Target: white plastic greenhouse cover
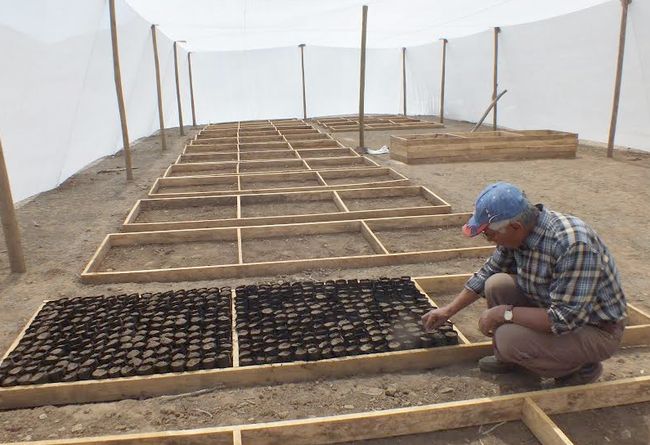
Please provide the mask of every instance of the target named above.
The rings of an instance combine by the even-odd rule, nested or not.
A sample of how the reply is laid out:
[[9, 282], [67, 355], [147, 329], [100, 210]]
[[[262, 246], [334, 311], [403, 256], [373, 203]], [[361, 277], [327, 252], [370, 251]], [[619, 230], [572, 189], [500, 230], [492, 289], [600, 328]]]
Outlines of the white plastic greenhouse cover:
[[[492, 84], [492, 27], [500, 26], [499, 87], [509, 89], [499, 105], [499, 125], [514, 128], [546, 128], [578, 132], [581, 138], [605, 142], [609, 126], [618, 42], [621, 5], [619, 0], [401, 0], [243, 0], [117, 0], [118, 36], [130, 139], [134, 140], [155, 133], [158, 124], [150, 23], [157, 23], [166, 126], [177, 127], [172, 41], [183, 40], [179, 54], [184, 123], [191, 122], [186, 51], [192, 52], [197, 119], [200, 123], [267, 118], [302, 117], [299, 43], [306, 43], [305, 54], [307, 110], [309, 116], [355, 113], [358, 109], [359, 55], [361, 4], [369, 4], [366, 86], [366, 113], [401, 113], [401, 47], [407, 47], [407, 114], [437, 114], [440, 103], [441, 37], [447, 38], [446, 117], [476, 122], [490, 99]], [[19, 200], [54, 187], [91, 162], [121, 149], [121, 134], [113, 76], [107, 0], [0, 0], [0, 52], [4, 59], [0, 75], [0, 131], [15, 200]], [[630, 5], [622, 88], [616, 144], [650, 150], [650, 6], [650, 0], [636, 0]]]

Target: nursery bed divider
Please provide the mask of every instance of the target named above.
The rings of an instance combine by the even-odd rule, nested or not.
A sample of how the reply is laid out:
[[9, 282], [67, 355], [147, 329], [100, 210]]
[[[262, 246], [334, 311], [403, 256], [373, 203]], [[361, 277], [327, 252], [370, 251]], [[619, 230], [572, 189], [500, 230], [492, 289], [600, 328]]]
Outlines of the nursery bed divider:
[[[416, 129], [435, 129], [445, 127], [441, 123], [417, 119], [404, 116], [368, 116], [364, 117], [364, 130], [393, 130]], [[314, 122], [332, 132], [339, 132], [356, 131], [359, 127], [359, 121], [357, 117], [333, 117], [331, 118], [315, 118]]]
[[277, 172], [315, 170], [336, 170], [356, 168], [383, 167], [371, 159], [364, 156], [333, 156], [324, 158], [310, 157], [304, 157], [281, 159], [250, 160], [217, 162], [177, 164], [171, 164], [162, 177], [179, 176], [195, 176], [191, 173], [214, 170], [223, 175], [222, 170], [227, 170], [233, 173]]
[[[162, 177], [157, 178], [149, 191], [148, 195], [153, 198], [226, 195], [231, 194], [243, 194], [272, 192], [346, 189], [368, 187], [385, 187], [403, 185], [410, 185], [410, 180], [393, 169], [385, 167], [370, 167], [366, 168], [315, 170], [293, 172], [277, 173], [265, 173], [227, 174], [216, 176]], [[164, 191], [165, 188], [183, 187], [185, 191]], [[194, 186], [197, 190], [190, 190]], [[274, 183], [279, 184], [273, 188]]]
[[[115, 233], [107, 235], [80, 276], [83, 283], [139, 282], [162, 282], [200, 280], [294, 273], [315, 268], [359, 268], [440, 261], [456, 258], [471, 258], [489, 255], [494, 250], [493, 246], [408, 251], [404, 252], [392, 252], [376, 239], [376, 230], [415, 228], [459, 227], [470, 217], [468, 213], [434, 215], [342, 221], [222, 228], [194, 229], [143, 232]], [[369, 231], [375, 235], [370, 243], [375, 253], [351, 256], [329, 256], [284, 260], [246, 262], [146, 270], [102, 271], [101, 266], [111, 248], [138, 246], [150, 244], [179, 244], [197, 242], [234, 242], [240, 247], [238, 258], [245, 258], [246, 250], [243, 246], [243, 241], [285, 237], [326, 235], [333, 234], [358, 234], [367, 238]]]
[[[57, 405], [96, 402], [177, 394], [215, 387], [223, 388], [278, 384], [359, 375], [422, 370], [475, 360], [492, 353], [491, 342], [469, 343], [456, 326], [462, 344], [428, 349], [417, 349], [335, 358], [309, 362], [294, 362], [238, 367], [238, 360], [233, 360], [234, 367], [209, 370], [192, 371], [100, 380], [91, 380], [0, 388], [0, 409], [13, 409], [46, 405]], [[552, 400], [566, 404], [572, 410], [589, 409], [608, 405], [607, 398], [597, 399], [588, 392], [602, 387], [612, 391], [611, 400], [619, 404], [650, 400], [650, 377], [637, 378], [554, 390], [538, 391], [521, 395], [499, 396], [483, 400], [508, 400], [533, 394], [563, 394]], [[412, 279], [435, 307], [435, 295], [460, 289], [471, 274], [460, 274], [416, 278]], [[650, 315], [630, 305], [629, 325], [625, 331], [622, 343], [625, 347], [650, 345]], [[410, 425], [440, 425], [440, 429], [458, 428], [465, 425], [452, 426], [464, 416], [444, 417], [444, 424], [419, 421]], [[308, 423], [324, 421], [332, 428], [335, 424], [324, 419], [354, 418], [364, 419], [369, 413], [362, 413], [357, 415], [307, 420]], [[386, 428], [386, 436], [423, 432], [436, 430], [409, 430]], [[462, 401], [432, 406], [460, 406], [473, 407], [477, 401]], [[386, 410], [385, 413], [416, 412], [427, 407]], [[233, 316], [233, 358], [237, 353], [236, 320]], [[359, 439], [385, 436], [362, 436], [369, 433], [362, 428], [352, 438]], [[302, 421], [272, 422], [272, 425], [300, 425]], [[5, 356], [10, 353], [29, 326], [30, 320]], [[572, 390], [584, 391], [587, 397], [581, 398], [573, 397]], [[540, 406], [547, 411], [552, 405], [542, 397]], [[481, 424], [503, 421], [477, 417]], [[308, 443], [333, 443], [333, 439], [323, 433], [322, 438], [329, 438], [327, 442], [303, 442]], [[632, 382], [628, 392], [626, 382]], [[338, 441], [352, 439], [338, 438]], [[621, 393], [616, 392], [617, 384]], [[560, 412], [551, 408], [552, 413]], [[289, 442], [294, 443], [295, 436]]]
[[338, 147], [314, 149], [316, 148], [295, 150], [288, 148], [254, 151], [245, 151], [233, 149], [229, 150], [192, 153], [181, 153], [174, 163], [179, 164], [183, 164], [213, 162], [238, 161], [266, 160], [314, 158], [343, 157], [361, 157], [356, 151], [348, 147]]
[[[426, 215], [451, 213], [451, 207], [448, 203], [427, 188], [420, 186], [400, 186], [396, 187], [362, 188], [343, 190], [233, 195], [210, 197], [162, 198], [138, 200], [126, 218], [121, 229], [126, 232], [153, 231], [183, 229], [240, 226], [299, 223], [306, 222], [338, 221], [357, 219]], [[165, 210], [208, 205], [235, 207], [237, 217], [233, 218], [220, 218], [193, 220], [182, 220], [175, 218], [169, 221], [151, 222], [138, 222], [139, 216], [148, 210]], [[298, 208], [303, 201], [333, 200], [338, 208], [338, 212], [301, 213], [282, 215], [258, 216], [245, 216], [242, 210], [250, 202], [254, 203], [261, 200], [268, 203], [281, 202], [295, 202]], [[395, 206], [377, 209], [368, 209], [350, 210], [346, 204], [347, 200], [362, 199], [413, 197], [412, 196], [422, 197], [431, 204], [425, 206], [411, 207]]]
[[511, 131], [458, 132], [414, 135], [391, 136], [390, 149], [390, 157], [408, 164], [479, 161], [498, 161], [551, 158], [575, 158], [577, 149], [578, 134], [551, 130], [513, 130]]

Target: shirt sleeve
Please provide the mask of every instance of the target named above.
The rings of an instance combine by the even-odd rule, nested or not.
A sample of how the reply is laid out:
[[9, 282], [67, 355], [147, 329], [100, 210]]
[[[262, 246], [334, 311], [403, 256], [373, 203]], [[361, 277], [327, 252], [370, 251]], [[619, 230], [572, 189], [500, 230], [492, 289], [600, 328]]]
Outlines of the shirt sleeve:
[[564, 254], [559, 257], [554, 270], [554, 278], [549, 288], [551, 304], [547, 311], [550, 320], [553, 333], [560, 335], [576, 329], [586, 323], [592, 306], [601, 272], [601, 259], [600, 254], [592, 249], [587, 243], [578, 242], [571, 245]]
[[466, 288], [482, 296], [484, 296], [485, 281], [491, 276], [497, 273], [508, 273], [512, 274], [516, 273], [514, 257], [514, 253], [512, 249], [508, 249], [502, 246], [498, 247], [481, 268], [481, 269], [472, 275], [465, 285]]

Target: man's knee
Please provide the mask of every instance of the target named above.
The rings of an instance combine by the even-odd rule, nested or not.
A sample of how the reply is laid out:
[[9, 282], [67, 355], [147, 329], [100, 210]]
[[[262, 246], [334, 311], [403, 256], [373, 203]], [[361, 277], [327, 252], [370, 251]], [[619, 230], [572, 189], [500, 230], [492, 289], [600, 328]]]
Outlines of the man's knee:
[[501, 304], [501, 296], [513, 293], [516, 289], [516, 282], [512, 276], [506, 273], [497, 273], [488, 278], [485, 283], [484, 292], [490, 306]]
[[494, 334], [494, 339], [495, 353], [498, 359], [505, 362], [521, 364], [522, 365], [528, 360], [535, 358], [534, 349], [534, 345], [527, 334], [527, 328], [514, 324], [504, 324], [497, 328]]

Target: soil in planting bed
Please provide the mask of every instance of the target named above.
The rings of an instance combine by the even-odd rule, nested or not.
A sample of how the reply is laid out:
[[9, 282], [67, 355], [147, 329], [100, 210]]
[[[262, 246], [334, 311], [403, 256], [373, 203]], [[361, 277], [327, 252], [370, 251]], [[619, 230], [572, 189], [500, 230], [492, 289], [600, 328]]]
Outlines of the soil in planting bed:
[[203, 154], [205, 153], [197, 154], [188, 154], [182, 155], [179, 163], [193, 163], [214, 162], [237, 161], [237, 155], [236, 151], [229, 153], [217, 153]]
[[339, 445], [430, 445], [441, 444], [448, 445], [536, 445], [540, 443], [523, 422], [515, 422], [511, 421], [504, 424], [499, 423], [426, 433], [385, 438], [342, 443]]
[[[253, 146], [247, 145], [240, 145], [238, 150], [242, 153], [246, 152], [269, 151], [290, 151], [291, 149], [287, 144], [281, 145], [261, 144], [257, 144]], [[276, 143], [271, 143], [274, 144]]]
[[351, 156], [349, 149], [346, 149], [337, 147], [333, 147], [328, 149], [314, 149], [308, 150], [304, 149], [299, 151], [300, 156], [305, 159], [314, 158], [339, 157]]
[[462, 233], [460, 227], [444, 227], [434, 228], [412, 228], [397, 230], [373, 230], [377, 236], [389, 252], [394, 253], [462, 248], [487, 246], [491, 244], [481, 236], [472, 238], [466, 237]]
[[162, 194], [204, 192], [227, 191], [234, 191], [238, 190], [237, 181], [232, 182], [225, 182], [213, 184], [199, 184], [193, 185], [171, 186], [162, 186], [154, 193], [158, 194]]
[[[483, 334], [478, 327], [478, 321], [481, 315], [487, 308], [486, 300], [482, 298], [465, 308], [452, 317], [451, 320], [460, 332], [471, 342], [481, 342], [490, 341], [491, 339]], [[449, 303], [455, 298], [457, 294], [430, 294], [431, 299], [440, 307]], [[460, 286], [458, 292], [463, 288]]]
[[199, 241], [189, 242], [169, 244], [151, 244], [131, 246], [113, 246], [99, 266], [98, 271], [150, 270], [155, 269], [232, 264], [238, 263], [238, 252], [237, 241]]
[[569, 413], [552, 416], [552, 420], [558, 425], [575, 445], [609, 444], [644, 445], [650, 443], [650, 403], [641, 403], [624, 406], [598, 409], [583, 412]]
[[232, 174], [236, 174], [236, 165], [230, 164], [231, 165], [216, 166], [198, 169], [186, 170], [182, 171], [178, 170], [172, 170], [169, 176], [173, 177], [188, 176], [196, 176], [215, 175]]
[[236, 204], [232, 205], [201, 205], [176, 208], [143, 210], [138, 215], [135, 222], [140, 223], [165, 222], [184, 221], [207, 220], [237, 218], [237, 213]]
[[307, 170], [307, 167], [302, 163], [277, 163], [275, 164], [240, 164], [240, 173], [252, 172], [271, 171], [294, 171]]
[[346, 185], [359, 184], [372, 183], [394, 181], [400, 179], [393, 177], [388, 174], [368, 175], [356, 175], [352, 174], [348, 177], [325, 177], [324, 179], [328, 186], [335, 185]]
[[341, 198], [350, 211], [359, 210], [384, 209], [401, 208], [416, 207], [433, 206], [434, 204], [421, 195], [415, 196], [401, 196], [389, 197], [367, 198], [347, 198], [341, 195]]
[[242, 243], [244, 262], [255, 262], [280, 261], [315, 258], [321, 258], [347, 256], [369, 255], [375, 253], [360, 232], [343, 232], [334, 234], [302, 235], [248, 239], [244, 236]]
[[381, 278], [377, 280], [331, 280], [324, 282], [306, 282], [284, 283], [280, 285], [241, 286], [236, 288], [237, 329], [240, 365], [244, 366], [295, 361], [315, 361], [329, 358], [387, 352], [458, 344], [458, 337], [450, 322], [433, 332], [427, 333], [422, 328], [421, 317], [432, 308], [430, 302], [415, 286], [409, 277], [396, 278]]
[[322, 186], [315, 177], [305, 176], [305, 179], [287, 180], [273, 181], [261, 179], [256, 179], [252, 177], [246, 178], [242, 178], [241, 182], [242, 190], [253, 190], [285, 188], [312, 187]]
[[232, 365], [231, 290], [224, 287], [173, 291], [151, 294], [126, 294], [108, 297], [66, 298], [46, 303], [29, 327], [17, 346], [0, 365], [0, 384], [4, 386], [27, 385], [84, 380], [94, 380], [228, 367]]
[[290, 150], [285, 150], [283, 151], [267, 151], [245, 152], [240, 153], [240, 159], [243, 161], [266, 160], [279, 159], [298, 159], [296, 151]]
[[257, 217], [274, 216], [293, 215], [306, 214], [329, 213], [335, 213], [340, 211], [333, 200], [299, 201], [281, 201], [279, 196], [278, 201], [270, 202], [246, 202], [245, 198], [242, 198], [242, 217]]

